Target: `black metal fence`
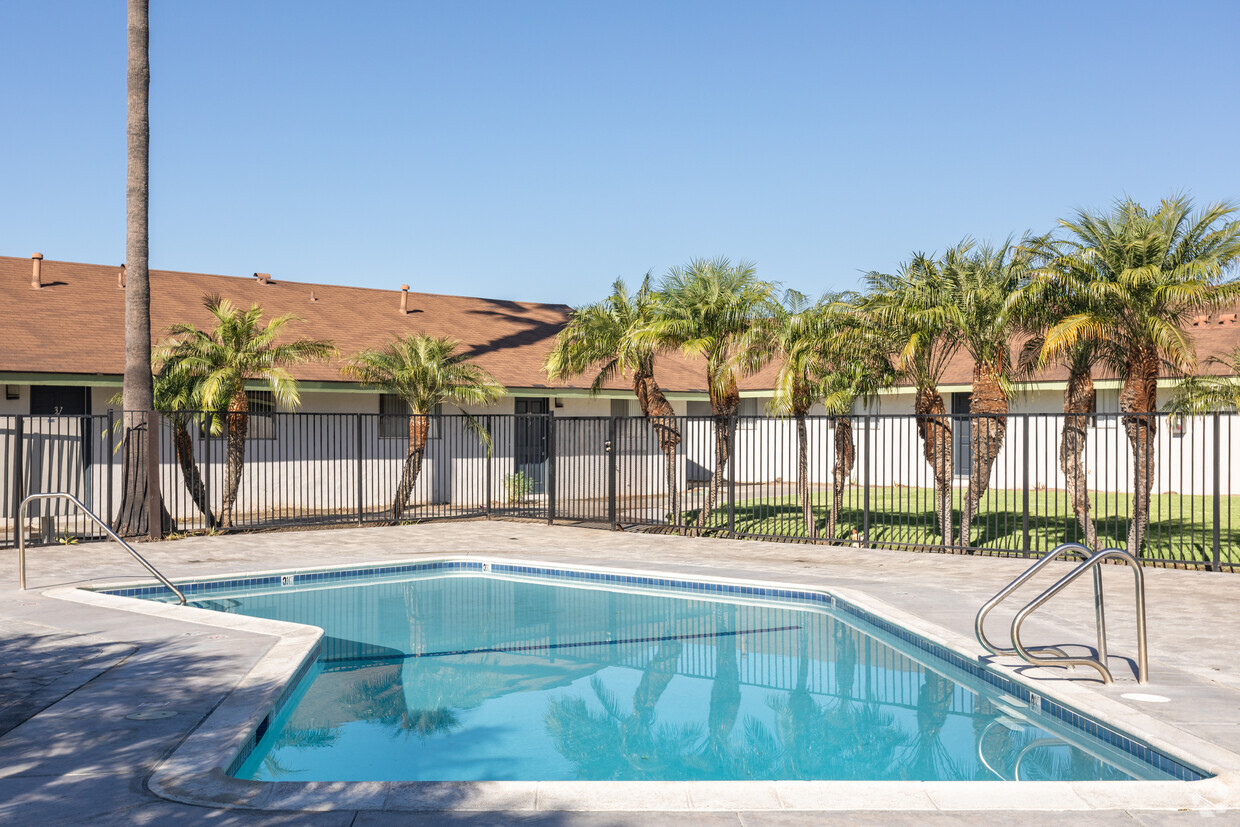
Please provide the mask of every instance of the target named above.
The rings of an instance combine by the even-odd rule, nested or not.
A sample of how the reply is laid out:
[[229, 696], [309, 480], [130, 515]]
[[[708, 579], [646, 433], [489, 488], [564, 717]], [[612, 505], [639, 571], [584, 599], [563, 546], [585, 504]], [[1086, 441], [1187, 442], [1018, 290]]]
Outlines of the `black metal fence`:
[[[411, 417], [352, 413], [254, 413], [239, 452], [195, 414], [157, 416], [159, 478], [168, 529], [178, 532], [487, 517], [511, 517], [703, 534], [876, 547], [1034, 556], [1070, 539], [1125, 548], [1132, 520], [1147, 511], [1139, 555], [1152, 563], [1230, 570], [1240, 565], [1240, 505], [1232, 486], [1234, 413], [1197, 416], [1100, 414], [1066, 418], [1061, 414], [1015, 414], [999, 420], [979, 415], [952, 415], [929, 419], [906, 415], [789, 418], [743, 417], [717, 421], [710, 417], [633, 418], [495, 414], [428, 417], [423, 457], [403, 508], [397, 501], [412, 435]], [[29, 492], [69, 491], [114, 523], [126, 497], [120, 413], [99, 416], [0, 416], [0, 544], [13, 544], [15, 505]], [[33, 503], [24, 530], [37, 542], [73, 542], [98, 535], [64, 503]], [[1140, 506], [1130, 434], [1145, 439], [1140, 465], [1150, 483], [1147, 509]], [[971, 483], [987, 482], [964, 532]], [[986, 444], [996, 450], [990, 474], [971, 473], [987, 460]]]

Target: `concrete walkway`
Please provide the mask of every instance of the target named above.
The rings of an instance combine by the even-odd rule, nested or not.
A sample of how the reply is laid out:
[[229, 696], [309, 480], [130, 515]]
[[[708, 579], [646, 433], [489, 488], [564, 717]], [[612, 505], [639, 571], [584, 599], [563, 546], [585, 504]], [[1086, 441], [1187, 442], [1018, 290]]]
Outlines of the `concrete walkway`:
[[[57, 599], [41, 593], [56, 586], [142, 580], [142, 569], [116, 546], [93, 544], [30, 550], [27, 592], [17, 591], [15, 551], [0, 568], [0, 823], [153, 823], [171, 818], [181, 823], [435, 824], [657, 824], [990, 823], [1015, 807], [1037, 807], [1035, 800], [994, 803], [1007, 812], [833, 812], [497, 813], [403, 813], [350, 809], [318, 813], [208, 809], [161, 800], [145, 786], [150, 775], [256, 665], [272, 646], [271, 637], [164, 617], [150, 617]], [[173, 579], [224, 573], [337, 565], [458, 553], [479, 553], [567, 563], [677, 572], [692, 576], [756, 578], [861, 593], [970, 639], [974, 614], [982, 602], [1026, 567], [1028, 561], [635, 534], [510, 522], [477, 522], [194, 538], [142, 546], [142, 553]], [[1240, 753], [1240, 662], [1233, 644], [1240, 626], [1240, 579], [1235, 575], [1147, 569], [1152, 680], [1141, 692], [1167, 697], [1170, 703], [1152, 704], [1122, 698], [1138, 688], [1120, 656], [1134, 653], [1130, 593], [1131, 575], [1116, 566], [1107, 571], [1115, 687], [1102, 687], [1088, 670], [1042, 670], [1043, 681], [1071, 683], [1231, 752]], [[1051, 604], [1029, 635], [1037, 643], [1088, 643], [1093, 637], [1093, 612], [1087, 585]], [[1159, 823], [1213, 817], [1212, 823], [1240, 823], [1240, 815], [1203, 798], [1194, 811], [1106, 809], [1071, 814], [1078, 824]]]

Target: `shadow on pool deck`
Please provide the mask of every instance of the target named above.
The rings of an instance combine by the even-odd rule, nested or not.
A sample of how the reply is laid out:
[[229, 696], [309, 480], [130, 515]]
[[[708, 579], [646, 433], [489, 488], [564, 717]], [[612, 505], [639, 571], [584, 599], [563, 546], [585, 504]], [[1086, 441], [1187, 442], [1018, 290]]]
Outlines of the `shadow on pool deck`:
[[[764, 824], [994, 822], [995, 813], [744, 813], [719, 812], [611, 813], [384, 813], [347, 810], [317, 814], [212, 810], [164, 801], [145, 788], [154, 767], [230, 692], [272, 644], [263, 636], [211, 628], [187, 621], [142, 617], [16, 590], [14, 571], [0, 566], [0, 823], [152, 823], [173, 818], [191, 823], [406, 824]], [[1026, 567], [1026, 561], [633, 534], [502, 522], [474, 523], [197, 538], [142, 546], [142, 553], [172, 577], [335, 565], [450, 553], [500, 554], [552, 562], [674, 570], [692, 575], [748, 577], [859, 591], [962, 635], [970, 635], [972, 616], [982, 601]], [[1233, 630], [1240, 627], [1240, 581], [1235, 575], [1161, 570], [1148, 571], [1153, 682], [1146, 690], [1171, 697], [1173, 703], [1137, 708], [1234, 751], [1240, 744], [1240, 663], [1234, 656]], [[37, 549], [30, 556], [30, 584], [41, 590], [77, 577], [104, 582], [143, 579], [143, 573], [117, 548], [94, 544], [68, 549]], [[1092, 603], [1070, 600], [1048, 606], [1036, 642], [1092, 643]], [[1154, 823], [1177, 817], [1173, 811], [1143, 814], [1110, 811], [1073, 813], [1074, 823]], [[1113, 655], [1130, 655], [1130, 611], [1119, 588], [1113, 589]], [[1114, 701], [1137, 687], [1116, 661], [1117, 686], [1101, 692]], [[177, 711], [176, 717], [141, 721], [125, 719], [133, 711]]]

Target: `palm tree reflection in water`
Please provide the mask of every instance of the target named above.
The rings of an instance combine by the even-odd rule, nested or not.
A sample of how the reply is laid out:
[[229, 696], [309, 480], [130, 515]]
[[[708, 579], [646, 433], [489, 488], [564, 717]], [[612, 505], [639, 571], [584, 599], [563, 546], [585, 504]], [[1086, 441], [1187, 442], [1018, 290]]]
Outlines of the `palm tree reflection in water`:
[[[782, 607], [728, 604], [711, 600], [665, 600], [607, 590], [580, 590], [561, 597], [532, 584], [464, 579], [437, 584], [402, 584], [374, 604], [401, 621], [394, 626], [361, 621], [355, 609], [327, 640], [316, 674], [263, 755], [261, 778], [311, 780], [362, 777], [371, 769], [340, 765], [336, 755], [363, 756], [384, 777], [422, 780], [508, 778], [627, 780], [790, 779], [940, 780], [1126, 778], [1091, 747], [1069, 746], [1029, 719], [967, 689], [834, 616]], [[556, 599], [575, 601], [577, 623], [563, 625], [549, 606]]]

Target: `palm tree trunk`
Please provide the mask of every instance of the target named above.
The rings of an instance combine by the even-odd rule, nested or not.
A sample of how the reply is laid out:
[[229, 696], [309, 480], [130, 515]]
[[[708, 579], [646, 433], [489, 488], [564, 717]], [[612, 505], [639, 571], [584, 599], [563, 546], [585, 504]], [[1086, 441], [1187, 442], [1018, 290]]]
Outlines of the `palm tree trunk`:
[[1005, 436], [1009, 403], [999, 381], [999, 371], [977, 362], [974, 367], [971, 412], [977, 416], [973, 417], [971, 430], [972, 444], [972, 460], [968, 489], [962, 505], [961, 530], [957, 544], [963, 551], [970, 548], [972, 522], [981, 498], [988, 488], [993, 465], [1001, 449]]
[[943, 398], [935, 388], [918, 389], [915, 401], [915, 412], [918, 431], [922, 440], [925, 459], [930, 464], [935, 481], [936, 495], [936, 513], [944, 547], [950, 545], [954, 536], [952, 516], [951, 487], [953, 469], [951, 424], [947, 417]]
[[398, 521], [406, 507], [421, 470], [429, 435], [429, 415], [416, 413], [409, 418], [409, 444], [400, 479], [391, 509], [391, 517], [393, 521]]
[[1120, 397], [1120, 408], [1127, 416], [1123, 416], [1125, 429], [1132, 451], [1134, 467], [1133, 474], [1133, 505], [1127, 540], [1127, 551], [1138, 557], [1148, 522], [1155, 458], [1154, 452], [1157, 421], [1153, 414], [1157, 406], [1157, 381], [1159, 361], [1153, 348], [1142, 348], [1130, 359]]
[[799, 407], [794, 413], [796, 424], [798, 458], [797, 475], [797, 492], [802, 511], [802, 516], [805, 535], [810, 538], [816, 538], [818, 534], [816, 522], [813, 512], [810, 493], [808, 459], [808, 437], [806, 419], [806, 411]]
[[125, 364], [123, 384], [124, 440], [122, 495], [116, 520], [116, 529], [121, 535], [132, 536], [148, 532], [146, 500], [148, 483], [144, 458], [148, 434], [144, 413], [153, 409], [153, 382], [151, 360], [150, 294], [148, 264], [149, 144], [149, 25], [148, 0], [127, 0], [128, 69], [127, 73], [126, 279], [125, 288]]
[[215, 528], [216, 522], [210, 506], [209, 498], [193, 453], [193, 443], [184, 418], [174, 414], [173, 435], [175, 452], [182, 474], [184, 482], [194, 504], [205, 517], [207, 529]]
[[665, 474], [670, 503], [670, 519], [673, 525], [680, 525], [676, 453], [682, 438], [675, 416], [674, 410], [666, 398], [650, 370], [636, 371], [632, 385], [641, 409], [653, 428], [665, 457]]
[[1090, 515], [1090, 505], [1085, 477], [1085, 467], [1082, 459], [1092, 415], [1095, 411], [1095, 391], [1089, 367], [1085, 366], [1083, 370], [1075, 367], [1071, 370], [1065, 395], [1064, 408], [1065, 415], [1059, 453], [1060, 467], [1065, 475], [1065, 485], [1085, 543], [1091, 550], [1098, 551], [1097, 529]]
[[239, 388], [231, 395], [226, 415], [226, 436], [225, 487], [219, 520], [220, 527], [229, 528], [233, 525], [235, 504], [237, 499], [244, 465], [246, 440], [248, 435], [249, 407], [244, 388]]
[[731, 433], [739, 407], [739, 390], [735, 379], [731, 379], [727, 388], [721, 398], [716, 399], [714, 393], [711, 394], [715, 449], [715, 461], [706, 502], [697, 519], [697, 528], [704, 528], [715, 506], [729, 460]]
[[839, 540], [837, 526], [839, 513], [842, 509], [844, 494], [844, 488], [853, 469], [855, 461], [855, 444], [851, 418], [847, 416], [835, 417], [834, 456], [832, 483], [832, 503], [827, 532], [828, 540]]

